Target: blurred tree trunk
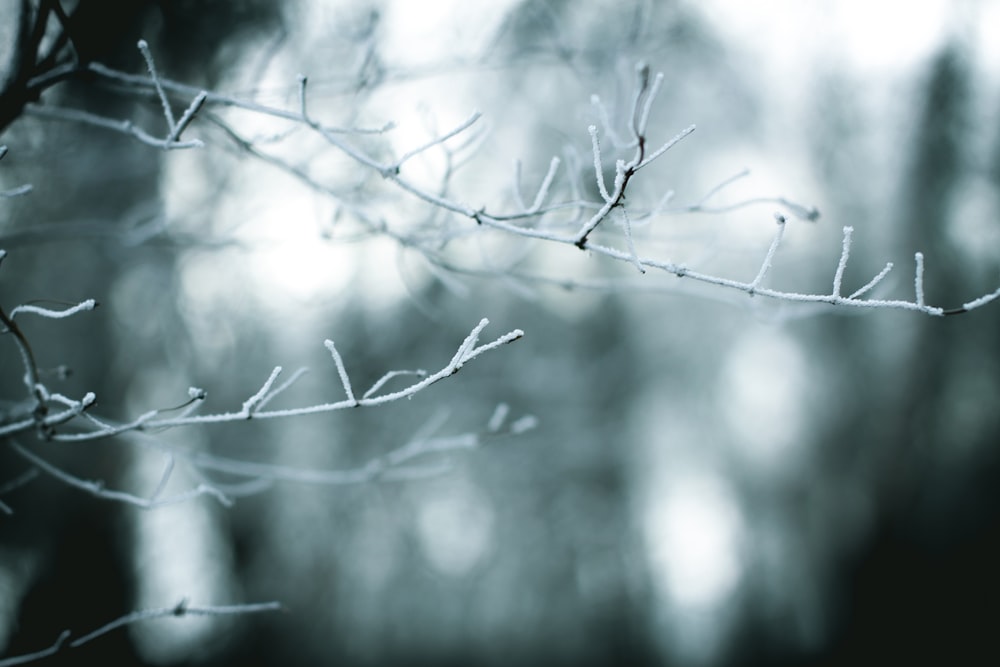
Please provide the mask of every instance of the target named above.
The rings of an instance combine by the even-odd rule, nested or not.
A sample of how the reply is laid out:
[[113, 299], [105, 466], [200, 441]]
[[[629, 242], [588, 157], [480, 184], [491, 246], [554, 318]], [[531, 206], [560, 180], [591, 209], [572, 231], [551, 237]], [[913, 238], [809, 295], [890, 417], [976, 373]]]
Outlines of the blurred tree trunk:
[[[27, 78], [58, 62], [98, 62], [128, 72], [145, 68], [136, 43], [148, 39], [162, 71], [194, 85], [211, 85], [231, 63], [217, 57], [223, 45], [238, 49], [253, 32], [276, 22], [281, 8], [270, 3], [88, 1], [60, 2], [21, 3], [20, 20], [30, 22], [49, 9], [48, 44], [60, 45], [61, 55], [45, 61], [29, 50], [19, 51], [3, 103], [3, 141], [11, 149], [2, 167], [9, 178], [34, 185], [31, 195], [0, 202], [4, 209], [0, 244], [9, 254], [0, 274], [0, 297], [5, 308], [38, 299], [75, 302], [93, 297], [106, 306], [68, 320], [36, 320], [22, 323], [50, 389], [76, 398], [91, 390], [98, 396], [98, 414], [115, 419], [134, 418], [129, 398], [144, 374], [184, 372], [171, 366], [166, 350], [183, 350], [184, 335], [176, 308], [174, 256], [169, 243], [132, 244], [135, 229], [163, 214], [159, 193], [163, 154], [122, 134], [60, 121], [21, 117]], [[132, 547], [125, 517], [138, 510], [86, 495], [44, 475], [6, 499], [16, 513], [1, 520], [0, 541], [8, 552], [32, 563], [33, 577], [21, 579], [25, 596], [19, 615], [0, 618], [1, 623], [13, 630], [6, 654], [29, 653], [50, 645], [63, 629], [72, 629], [77, 636], [134, 609]], [[47, 446], [39, 451], [70, 473], [88, 480], [106, 480], [108, 488], [121, 488], [131, 454], [127, 442]], [[97, 86], [85, 75], [40, 92], [41, 104], [56, 104], [116, 119], [132, 118], [147, 102]], [[105, 664], [138, 664], [127, 632], [119, 631], [81, 648], [59, 654], [46, 664], [93, 661]], [[142, 266], [141, 309], [123, 314], [106, 303], [122, 279], [135, 280]], [[3, 398], [18, 397], [24, 393], [18, 359], [4, 350]], [[4, 445], [0, 457], [4, 481], [29, 467]], [[65, 363], [73, 375], [61, 382], [48, 370]], [[144, 496], [149, 489], [127, 489]], [[64, 21], [55, 17], [65, 7]], [[42, 235], [38, 229], [58, 229]]]
[[[1000, 460], [994, 449], [1000, 432], [1000, 414], [994, 409], [1000, 397], [1000, 372], [996, 355], [982, 355], [1000, 339], [1000, 317], [994, 308], [946, 318], [833, 318], [817, 323], [817, 334], [838, 352], [830, 359], [832, 428], [823, 434], [816, 479], [803, 480], [804, 489], [836, 488], [841, 493], [860, 493], [874, 502], [872, 522], [862, 542], [851, 548], [837, 575], [846, 585], [837, 586], [840, 611], [835, 615], [831, 655], [846, 662], [878, 656], [890, 661], [926, 661], [931, 654], [943, 662], [996, 654], [984, 615], [968, 603], [971, 588], [987, 596], [1000, 593], [1000, 581], [989, 563], [1000, 555], [994, 547], [985, 552], [977, 536], [995, 532], [1000, 512], [999, 503], [983, 501], [997, 482]], [[932, 61], [919, 101], [908, 168], [903, 176], [893, 247], [925, 253], [927, 302], [953, 307], [964, 297], [983, 292], [982, 274], [950, 235], [961, 185], [970, 175], [971, 74], [960, 44], [948, 44]], [[901, 289], [912, 289], [913, 262], [899, 262]], [[806, 513], [801, 518], [802, 528], [819, 519]]]

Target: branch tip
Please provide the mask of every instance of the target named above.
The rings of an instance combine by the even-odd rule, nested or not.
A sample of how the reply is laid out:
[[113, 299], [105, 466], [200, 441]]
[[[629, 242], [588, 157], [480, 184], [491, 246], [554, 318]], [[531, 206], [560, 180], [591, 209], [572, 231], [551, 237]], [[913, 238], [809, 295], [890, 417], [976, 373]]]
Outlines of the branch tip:
[[923, 308], [925, 305], [924, 282], [924, 254], [918, 251], [915, 255], [916, 270], [915, 271], [915, 293], [917, 306]]

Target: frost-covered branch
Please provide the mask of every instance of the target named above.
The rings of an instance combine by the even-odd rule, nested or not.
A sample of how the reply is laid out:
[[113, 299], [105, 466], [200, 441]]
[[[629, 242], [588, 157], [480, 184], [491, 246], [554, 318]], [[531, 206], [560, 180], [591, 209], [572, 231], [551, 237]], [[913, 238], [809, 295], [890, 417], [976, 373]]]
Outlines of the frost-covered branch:
[[204, 143], [197, 139], [184, 142], [179, 140], [182, 133], [190, 124], [207, 99], [208, 93], [203, 90], [197, 92], [181, 117], [180, 121], [176, 120], [169, 100], [157, 71], [148, 43], [140, 39], [137, 45], [146, 63], [150, 78], [160, 101], [167, 128], [166, 136], [161, 140], [135, 126], [128, 120], [116, 121], [81, 110], [53, 107], [41, 104], [27, 104], [25, 110], [29, 113], [40, 116], [83, 123], [131, 135], [143, 143], [166, 150], [203, 147]]
[[[86, 71], [129, 89], [152, 92], [160, 101], [168, 131], [166, 139], [157, 139], [124, 121], [90, 118], [86, 113], [33, 106], [40, 113], [73, 118], [131, 133], [147, 144], [173, 148], [181, 131], [202, 107], [233, 107], [286, 121], [304, 127], [359, 166], [444, 214], [454, 214], [474, 221], [479, 229], [489, 229], [530, 241], [574, 246], [591, 254], [629, 263], [641, 271], [654, 270], [759, 297], [795, 302], [816, 302], [848, 307], [905, 309], [932, 315], [955, 314], [984, 306], [997, 298], [994, 292], [969, 301], [958, 308], [947, 309], [924, 302], [922, 254], [917, 260], [916, 293], [913, 300], [865, 298], [891, 269], [891, 263], [867, 285], [845, 297], [841, 292], [848, 256], [845, 252], [837, 266], [833, 289], [828, 295], [765, 287], [762, 283], [776, 259], [783, 229], [772, 244], [757, 275], [748, 281], [707, 272], [676, 261], [648, 255], [633, 232], [635, 224], [673, 212], [721, 213], [755, 203], [774, 203], [796, 218], [815, 222], [819, 211], [782, 197], [752, 199], [725, 206], [710, 206], [707, 201], [721, 189], [746, 173], [742, 172], [712, 189], [696, 204], [666, 209], [673, 192], [667, 191], [654, 206], [646, 208], [626, 195], [639, 171], [658, 160], [695, 130], [692, 124], [650, 151], [650, 114], [661, 87], [662, 75], [651, 76], [647, 65], [636, 67], [636, 83], [627, 114], [627, 136], [615, 130], [606, 108], [595, 94], [592, 99], [600, 125], [589, 126], [591, 155], [599, 201], [582, 200], [569, 172], [565, 174], [572, 196], [561, 201], [553, 197], [559, 160], [553, 158], [530, 206], [523, 199], [516, 183], [514, 211], [471, 206], [452, 196], [445, 188], [436, 191], [417, 183], [405, 173], [412, 157], [436, 148], [446, 150], [445, 143], [469, 131], [481, 116], [477, 113], [450, 131], [402, 152], [398, 158], [381, 158], [351, 140], [359, 134], [376, 134], [389, 130], [391, 124], [375, 129], [333, 127], [318, 121], [307, 107], [307, 78], [300, 75], [298, 108], [285, 109], [200, 90], [169, 80], [157, 71], [146, 46], [142, 51], [148, 69], [147, 76], [126, 74], [91, 62]], [[269, 154], [216, 116], [212, 121], [224, 128], [230, 138], [256, 158], [266, 161], [324, 194], [337, 198], [371, 233], [389, 235], [402, 245], [433, 255], [433, 245], [462, 233], [439, 228], [435, 239], [424, 239], [395, 231], [382, 217], [368, 215], [362, 206], [349, 202], [343, 194], [310, 174], [306, 168]], [[629, 157], [616, 159], [614, 182], [608, 184], [603, 171], [608, 159], [601, 148], [602, 129], [614, 149], [632, 151]], [[186, 96], [193, 100], [179, 122], [174, 120], [170, 96]], [[571, 212], [578, 225], [575, 229], [554, 221], [556, 214]], [[614, 212], [618, 225], [601, 224]], [[850, 234], [845, 235], [845, 251], [850, 249]], [[620, 238], [615, 236], [614, 228], [622, 229]]]
[[[636, 93], [631, 110], [633, 141], [622, 142], [616, 134], [611, 143], [635, 150], [631, 160], [617, 160], [614, 186], [609, 190], [603, 175], [603, 159], [597, 127], [589, 128], [596, 185], [602, 201], [592, 202], [578, 199], [549, 202], [560, 160], [554, 157], [530, 206], [519, 196], [520, 164], [515, 167], [515, 197], [519, 210], [507, 212], [471, 207], [446, 195], [429, 191], [406, 178], [401, 169], [408, 158], [456, 135], [474, 122], [476, 116], [443, 137], [406, 152], [400, 160], [381, 162], [349, 144], [346, 137], [338, 136], [307, 118], [302, 118], [330, 144], [408, 193], [441, 210], [472, 219], [480, 226], [530, 240], [575, 246], [590, 253], [628, 262], [641, 271], [651, 268], [689, 279], [762, 297], [794, 302], [814, 302], [849, 307], [906, 309], [933, 315], [954, 314], [985, 305], [997, 297], [989, 295], [968, 302], [958, 309], [947, 310], [924, 302], [922, 288], [915, 300], [862, 298], [879, 284], [892, 268], [891, 263], [868, 284], [846, 297], [840, 292], [848, 257], [845, 253], [837, 266], [834, 289], [829, 294], [800, 292], [763, 287], [762, 282], [775, 260], [784, 231], [781, 227], [766, 255], [758, 275], [748, 282], [700, 271], [686, 265], [642, 254], [633, 234], [633, 224], [659, 214], [673, 212], [702, 212], [721, 213], [754, 204], [771, 203], [779, 205], [798, 220], [815, 221], [820, 216], [817, 210], [782, 197], [749, 199], [725, 206], [710, 206], [707, 201], [725, 186], [747, 173], [742, 172], [713, 188], [698, 204], [668, 209], [663, 205], [674, 195], [668, 191], [653, 209], [643, 210], [630, 201], [626, 207], [625, 196], [630, 182], [638, 171], [658, 159], [694, 130], [694, 125], [682, 130], [647, 156], [645, 148], [648, 117], [659, 84], [650, 85], [640, 68]], [[602, 222], [616, 209], [620, 209], [625, 250], [590, 239]], [[585, 220], [575, 232], [537, 224], [552, 213], [574, 211], [590, 211]], [[400, 242], [430, 255], [434, 252], [410, 238], [394, 236]], [[315, 188], [303, 171], [278, 164]], [[369, 225], [373, 231], [393, 235], [387, 225]], [[844, 232], [849, 252], [851, 232]], [[918, 273], [922, 274], [922, 258], [918, 263]]]
[[[90, 391], [78, 400], [51, 391], [41, 382], [28, 341], [14, 321], [13, 314], [30, 314], [56, 319], [90, 310], [96, 305], [90, 300], [60, 311], [30, 306], [17, 306], [9, 316], [0, 308], [0, 318], [22, 352], [26, 386], [33, 408], [0, 415], [0, 436], [9, 449], [28, 464], [33, 475], [44, 473], [62, 483], [96, 497], [148, 509], [179, 503], [206, 495], [229, 507], [233, 496], [261, 491], [274, 481], [284, 479], [327, 484], [358, 483], [376, 478], [407, 479], [443, 472], [441, 463], [421, 466], [403, 465], [419, 455], [475, 446], [481, 439], [471, 434], [446, 438], [420, 437], [386, 457], [377, 457], [363, 467], [347, 471], [294, 471], [264, 464], [226, 460], [207, 454], [163, 450], [166, 458], [162, 475], [151, 495], [143, 496], [107, 488], [104, 480], [86, 480], [64, 469], [15, 436], [35, 431], [39, 440], [50, 442], [82, 442], [127, 435], [150, 439], [150, 433], [189, 425], [294, 417], [358, 407], [372, 407], [407, 398], [458, 372], [465, 364], [524, 335], [516, 329], [483, 344], [479, 339], [489, 321], [483, 318], [458, 347], [447, 364], [433, 374], [423, 370], [389, 370], [359, 398], [355, 394], [345, 363], [332, 340], [325, 341], [346, 396], [344, 400], [266, 411], [266, 405], [289, 388], [307, 372], [301, 368], [280, 384], [281, 366], [275, 367], [261, 386], [244, 401], [238, 411], [205, 414], [197, 414], [207, 399], [206, 391], [192, 386], [184, 403], [167, 410], [150, 410], [127, 422], [113, 422], [91, 413], [97, 397]], [[188, 461], [195, 469], [221, 471], [250, 479], [242, 485], [224, 485], [205, 480], [188, 490], [172, 495], [163, 495], [178, 458]], [[415, 378], [401, 389], [386, 391], [389, 384], [401, 378]], [[14, 510], [0, 502], [0, 512], [10, 513]], [[5, 484], [1, 491], [9, 490], [10, 484]]]
[[[79, 401], [57, 395], [50, 395], [41, 383], [37, 382], [37, 371], [30, 356], [26, 357], [26, 364], [36, 377], [31, 386], [38, 394], [43, 416], [38, 416], [7, 424], [0, 424], [0, 436], [12, 435], [37, 426], [46, 427], [46, 440], [74, 442], [107, 438], [131, 431], [159, 430], [197, 424], [222, 423], [255, 419], [275, 419], [330, 412], [357, 407], [372, 407], [407, 398], [456, 373], [467, 363], [492, 350], [521, 338], [524, 331], [515, 329], [487, 343], [478, 344], [479, 336], [489, 323], [484, 317], [466, 338], [448, 363], [437, 372], [391, 370], [360, 398], [355, 396], [343, 361], [332, 341], [326, 341], [347, 397], [343, 400], [275, 410], [261, 409], [274, 397], [284, 391], [305, 372], [300, 370], [284, 384], [274, 386], [283, 369], [279, 366], [274, 368], [261, 387], [245, 401], [238, 411], [209, 414], [192, 414], [206, 399], [205, 392], [194, 387], [189, 392], [188, 408], [179, 416], [164, 416], [163, 411], [151, 410], [126, 423], [113, 423], [100, 419], [87, 411], [97, 398], [90, 392]], [[401, 389], [384, 393], [378, 393], [390, 379], [414, 375], [421, 378]], [[55, 427], [69, 422], [77, 416], [84, 420], [75, 422], [76, 432], [55, 431]], [[57, 403], [62, 409], [49, 415], [49, 410]], [[27, 340], [17, 339], [26, 344]]]

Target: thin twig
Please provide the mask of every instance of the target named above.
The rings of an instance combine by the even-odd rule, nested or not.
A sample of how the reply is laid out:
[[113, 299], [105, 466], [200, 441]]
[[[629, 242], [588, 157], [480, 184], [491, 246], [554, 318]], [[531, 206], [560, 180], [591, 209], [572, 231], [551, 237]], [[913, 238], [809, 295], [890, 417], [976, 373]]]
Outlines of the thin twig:
[[11, 320], [21, 313], [28, 313], [52, 319], [59, 319], [66, 318], [81, 312], [91, 311], [98, 306], [97, 302], [93, 299], [88, 299], [66, 309], [59, 311], [43, 308], [31, 305], [21, 305], [14, 308], [10, 314]]
[[602, 198], [607, 202], [611, 202], [612, 198], [608, 192], [606, 186], [604, 179], [599, 140], [596, 126], [591, 125], [587, 128], [591, 138], [593, 161], [597, 186]]
[[547, 196], [561, 161], [555, 156], [551, 159], [549, 168], [541, 184], [531, 207], [525, 213], [535, 213], [539, 211]]
[[51, 656], [60, 651], [64, 644], [71, 634], [70, 630], [64, 630], [50, 647], [32, 653], [0, 659], [0, 667], [12, 667], [43, 659]]
[[856, 299], [871, 290], [883, 280], [893, 268], [893, 263], [889, 262], [874, 278], [849, 296], [848, 299]]
[[165, 498], [143, 498], [124, 492], [106, 489], [103, 481], [89, 481], [81, 479], [62, 470], [21, 445], [12, 439], [7, 439], [6, 444], [22, 457], [44, 472], [70, 486], [83, 491], [95, 497], [124, 503], [144, 509], [151, 509], [185, 502], [203, 495], [214, 497], [221, 504], [228, 507], [232, 506], [232, 501], [216, 488], [207, 484], [201, 484], [189, 491]]
[[758, 288], [772, 265], [773, 259], [782, 240], [786, 223], [784, 216], [775, 215], [778, 228], [765, 256], [758, 273], [750, 284], [748, 292], [751, 296], [755, 294]]
[[166, 140], [168, 144], [176, 143], [185, 129], [191, 122], [204, 104], [207, 98], [207, 91], [201, 91], [192, 101], [185, 111], [180, 120], [170, 132]]
[[853, 229], [851, 226], [843, 227], [842, 252], [834, 276], [833, 283], [832, 296], [836, 299], [841, 298], [841, 291], [843, 275], [849, 258]]
[[139, 622], [162, 618], [193, 616], [220, 616], [239, 615], [283, 611], [282, 605], [278, 601], [245, 604], [212, 606], [192, 606], [185, 599], [173, 607], [141, 610], [126, 614], [75, 640], [68, 645], [72, 648], [76, 648], [85, 644], [120, 627]]
[[429, 141], [422, 145], [407, 152], [393, 165], [392, 169], [397, 172], [401, 168], [403, 164], [413, 157], [435, 146], [443, 144], [444, 142], [466, 130], [478, 121], [483, 116], [479, 111], [475, 111], [471, 116], [452, 130], [444, 135]]
[[331, 340], [325, 340], [324, 344], [330, 352], [334, 361], [340, 379], [348, 401], [351, 403], [357, 404], [349, 378], [342, 357], [336, 349], [334, 342]]
[[922, 253], [918, 252], [915, 255], [916, 268], [915, 273], [915, 290], [916, 304], [922, 307], [925, 305], [924, 282], [924, 258]]
[[244, 402], [240, 413], [243, 417], [248, 419], [252, 417], [259, 405], [265, 398], [282, 370], [281, 366], [276, 366], [272, 371], [268, 378], [258, 391]]
[[168, 126], [168, 133], [172, 135], [176, 129], [176, 124], [171, 106], [158, 76], [153, 58], [147, 42], [144, 40], [139, 40], [137, 45], [145, 60], [150, 77], [154, 85], [162, 107], [164, 116]]

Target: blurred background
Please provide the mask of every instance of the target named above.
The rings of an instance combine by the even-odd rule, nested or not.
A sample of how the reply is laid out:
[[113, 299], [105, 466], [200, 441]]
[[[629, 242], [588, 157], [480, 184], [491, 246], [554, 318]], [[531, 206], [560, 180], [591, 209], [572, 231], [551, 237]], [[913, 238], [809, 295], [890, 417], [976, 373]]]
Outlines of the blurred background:
[[[277, 365], [312, 368], [274, 407], [340, 400], [343, 392], [322, 340], [335, 340], [357, 391], [393, 369], [442, 367], [481, 317], [492, 319], [483, 340], [520, 327], [525, 339], [491, 353], [412, 399], [372, 409], [154, 433], [156, 446], [302, 470], [353, 469], [420, 437], [479, 434], [482, 446], [445, 455], [450, 471], [431, 478], [346, 485], [282, 481], [225, 509], [208, 498], [147, 512], [90, 497], [46, 476], [0, 495], [13, 514], [0, 517], [0, 643], [6, 657], [41, 650], [66, 629], [82, 634], [134, 609], [280, 600], [286, 612], [252, 617], [173, 618], [132, 625], [44, 662], [130, 664], [628, 664], [715, 665], [963, 662], [998, 657], [991, 612], [999, 598], [1000, 471], [1000, 306], [948, 318], [770, 301], [550, 245], [480, 230], [399, 190], [295, 124], [240, 109], [212, 108], [187, 131], [207, 148], [164, 153], [118, 133], [23, 113], [1, 129], [0, 191], [32, 183], [31, 194], [0, 200], [0, 305], [97, 298], [102, 308], [70, 319], [23, 321], [41, 368], [73, 370], [44, 377], [51, 389], [72, 397], [95, 391], [100, 415], [121, 420], [185, 401], [190, 385], [209, 392], [203, 413], [237, 409]], [[1000, 39], [1000, 7], [990, 2], [588, 1], [405, 2], [121, 2], [63, 2], [77, 57], [140, 75], [146, 68], [135, 42], [146, 38], [163, 77], [269, 106], [298, 109], [298, 74], [307, 74], [309, 112], [331, 126], [394, 129], [345, 139], [381, 159], [403, 154], [482, 111], [471, 132], [406, 164], [405, 176], [470, 206], [509, 211], [520, 196], [530, 203], [554, 155], [563, 159], [552, 198], [569, 199], [571, 181], [596, 200], [588, 124], [625, 133], [637, 61], [665, 77], [648, 126], [655, 147], [694, 122], [699, 129], [630, 183], [628, 206], [662, 211], [634, 231], [639, 253], [741, 281], [755, 276], [783, 212], [790, 220], [766, 285], [802, 293], [828, 293], [847, 224], [856, 230], [844, 292], [854, 292], [891, 261], [896, 266], [876, 297], [913, 299], [913, 253], [925, 253], [927, 302], [950, 309], [997, 288], [1000, 253]], [[38, 450], [77, 476], [148, 495], [162, 471], [163, 456], [145, 440], [127, 437], [75, 447], [40, 445]], [[47, 89], [41, 101], [164, 130], [157, 100], [81, 76]], [[3, 406], [23, 399], [22, 367], [13, 343], [0, 346]], [[513, 420], [533, 415], [536, 428], [489, 438], [488, 423], [501, 404]], [[30, 466], [3, 447], [0, 489]], [[820, 210], [819, 221], [802, 220], [779, 197]], [[199, 481], [181, 464], [172, 483], [181, 491]], [[7, 45], [0, 77], [12, 81], [15, 56]], [[9, 32], [23, 7], [2, 4]], [[621, 228], [604, 237], [623, 248]]]

